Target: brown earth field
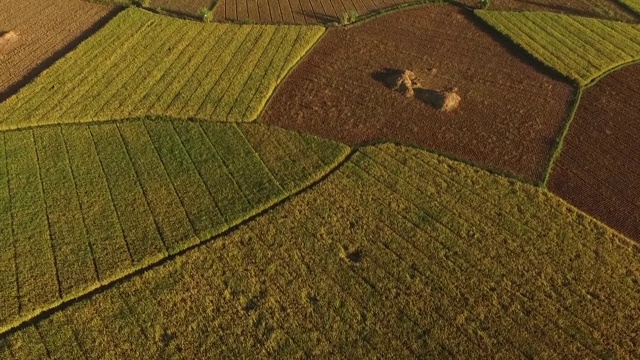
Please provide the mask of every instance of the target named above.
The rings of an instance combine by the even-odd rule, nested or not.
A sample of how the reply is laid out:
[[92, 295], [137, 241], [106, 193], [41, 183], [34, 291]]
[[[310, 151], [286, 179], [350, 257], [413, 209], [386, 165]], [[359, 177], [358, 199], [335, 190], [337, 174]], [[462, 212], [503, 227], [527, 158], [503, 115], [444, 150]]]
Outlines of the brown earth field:
[[[447, 5], [433, 5], [398, 12], [345, 29], [331, 29], [277, 90], [261, 116], [263, 122], [320, 136], [355, 145], [384, 140], [417, 146], [536, 183], [541, 179], [574, 99], [575, 90], [567, 83], [546, 74], [543, 67], [480, 23], [469, 10]], [[382, 81], [390, 69], [411, 69], [419, 75], [426, 95], [433, 90], [457, 87], [462, 100], [460, 108], [451, 112], [442, 112], [415, 98], [407, 98], [385, 86]]]
[[[640, 21], [640, 17], [628, 8], [616, 0], [517, 0], [491, 0], [489, 10], [505, 10], [544, 11], [559, 12], [567, 14], [590, 17], [632, 22]], [[461, 4], [476, 8], [480, 7], [480, 0], [456, 0]]]
[[53, 0], [49, 1], [29, 0], [0, 0], [0, 34], [14, 32], [17, 36], [8, 53], [0, 55], [0, 101], [3, 101], [57, 60], [105, 24], [114, 16], [118, 10], [111, 6], [94, 4], [79, 0]]
[[189, 16], [191, 17], [199, 15], [201, 9], [205, 8], [210, 9], [216, 4], [216, 0], [152, 0], [150, 7], [153, 8], [160, 8], [163, 10], [173, 14]]
[[640, 241], [640, 132], [640, 64], [635, 64], [617, 71], [605, 77], [583, 94], [578, 110], [565, 139], [561, 154], [553, 167], [548, 188], [577, 207], [631, 238]]
[[411, 2], [411, 0], [220, 0], [214, 11], [214, 19], [224, 21], [234, 21], [258, 23], [321, 24], [339, 22], [339, 15], [354, 11], [359, 15], [363, 15], [399, 4]]

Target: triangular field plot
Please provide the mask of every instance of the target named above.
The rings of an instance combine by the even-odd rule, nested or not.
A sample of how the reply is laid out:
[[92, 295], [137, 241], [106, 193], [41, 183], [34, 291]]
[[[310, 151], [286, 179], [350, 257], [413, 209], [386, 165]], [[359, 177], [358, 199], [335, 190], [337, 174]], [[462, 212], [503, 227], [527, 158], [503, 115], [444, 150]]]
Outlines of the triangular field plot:
[[508, 37], [536, 58], [565, 76], [574, 80], [581, 86], [588, 85], [599, 77], [620, 66], [640, 59], [640, 25], [546, 12], [514, 12], [477, 10], [476, 14], [487, 23]]
[[0, 296], [0, 329], [6, 329], [37, 314], [221, 233], [318, 180], [347, 156], [350, 148], [333, 142], [256, 124], [239, 125], [154, 119], [113, 122], [90, 125], [56, 125], [0, 133]]

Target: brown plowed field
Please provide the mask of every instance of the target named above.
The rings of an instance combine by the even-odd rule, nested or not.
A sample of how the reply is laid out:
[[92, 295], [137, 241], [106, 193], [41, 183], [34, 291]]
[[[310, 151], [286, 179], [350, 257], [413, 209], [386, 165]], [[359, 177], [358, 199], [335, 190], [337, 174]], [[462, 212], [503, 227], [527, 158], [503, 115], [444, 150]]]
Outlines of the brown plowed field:
[[[549, 77], [519, 50], [503, 43], [464, 9], [442, 5], [402, 11], [379, 18], [348, 29], [335, 29], [328, 32], [310, 54], [278, 89], [262, 115], [262, 121], [291, 129], [295, 129], [352, 144], [359, 144], [385, 139], [430, 149], [486, 167], [511, 173], [534, 182], [541, 178], [574, 96], [574, 90], [569, 84]], [[416, 99], [404, 97], [383, 85], [378, 76], [385, 69], [411, 69], [423, 75], [422, 86], [434, 89], [457, 87], [462, 99], [461, 108], [450, 113], [443, 113]], [[437, 69], [435, 75], [424, 76], [429, 68]]]
[[193, 16], [198, 16], [202, 8], [210, 9], [217, 2], [214, 0], [151, 0], [151, 8], [160, 8], [171, 13], [182, 15]]
[[[542, 11], [561, 12], [567, 14], [591, 17], [608, 19], [632, 22], [640, 19], [636, 14], [616, 0], [492, 0], [490, 4], [489, 10], [511, 10]], [[459, 3], [476, 8], [480, 6], [480, 0], [458, 0]]]
[[18, 34], [14, 49], [0, 57], [0, 101], [4, 100], [31, 79], [108, 21], [117, 12], [114, 7], [94, 4], [79, 0], [53, 0], [49, 1], [31, 0], [0, 0], [0, 33], [12, 31]]
[[607, 76], [591, 88], [586, 90], [566, 138], [562, 152], [553, 169], [549, 184], [550, 189], [571, 203], [633, 239], [640, 241], [640, 131], [640, 63], [617, 71]]
[[221, 0], [214, 10], [214, 18], [223, 21], [248, 21], [254, 23], [280, 23], [303, 24], [324, 24], [334, 22], [339, 22], [339, 16], [350, 11], [354, 11], [361, 15], [402, 3], [412, 2], [409, 0]]

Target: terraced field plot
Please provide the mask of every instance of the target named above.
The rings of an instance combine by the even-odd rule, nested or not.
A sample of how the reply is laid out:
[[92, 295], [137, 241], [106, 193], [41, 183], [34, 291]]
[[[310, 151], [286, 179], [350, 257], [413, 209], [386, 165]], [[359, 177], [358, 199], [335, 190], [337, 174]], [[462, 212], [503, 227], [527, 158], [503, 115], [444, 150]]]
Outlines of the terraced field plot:
[[[377, 140], [390, 140], [430, 149], [536, 182], [541, 178], [553, 148], [553, 144], [567, 118], [574, 91], [569, 84], [548, 76], [526, 60], [528, 56], [515, 47], [506, 47], [467, 11], [451, 6], [435, 5], [390, 14], [348, 29], [330, 30], [278, 89], [260, 117], [263, 122], [306, 132], [352, 144], [366, 143]], [[456, 86], [462, 98], [461, 108], [453, 113], [443, 113], [418, 100], [406, 98], [386, 87], [381, 80], [387, 69], [411, 69], [423, 77], [422, 85], [433, 90]], [[429, 75], [429, 68], [437, 69], [435, 75]]]
[[354, 12], [361, 16], [383, 9], [406, 3], [416, 2], [409, 0], [221, 0], [214, 10], [214, 18], [220, 21], [233, 21], [261, 23], [320, 24], [336, 23], [340, 21], [339, 17], [343, 14]]
[[323, 27], [266, 26], [245, 26], [226, 24], [207, 24], [170, 18], [131, 7], [120, 14], [103, 29], [49, 69], [44, 74], [0, 106], [0, 129], [8, 129], [64, 122], [88, 122], [154, 115], [229, 121], [249, 121], [255, 118], [271, 93], [287, 72], [324, 32]]
[[478, 16], [508, 37], [542, 62], [583, 86], [590, 83], [607, 72], [617, 67], [640, 59], [640, 25], [541, 12], [520, 12], [476, 11]]
[[114, 9], [110, 7], [87, 3], [81, 0], [55, 0], [43, 2], [38, 0], [0, 0], [0, 35], [6, 32], [14, 32], [18, 36], [6, 47], [11, 50], [6, 52], [0, 51], [0, 101], [4, 100], [39, 73], [100, 27], [115, 14]]
[[596, 85], [587, 89], [582, 97], [581, 104], [568, 132], [561, 154], [552, 171], [549, 185], [550, 189], [573, 204], [635, 240], [640, 241], [640, 136], [637, 131], [640, 124], [640, 64], [635, 64], [617, 71], [600, 80]]
[[[488, 10], [517, 11], [542, 11], [563, 13], [564, 14], [630, 22], [637, 22], [640, 18], [627, 7], [622, 4], [625, 0], [491, 0]], [[457, 0], [460, 3], [471, 7], [480, 8], [480, 1], [472, 0]]]
[[348, 154], [349, 148], [331, 142], [258, 125], [205, 124], [182, 121], [155, 119], [91, 125], [50, 126], [2, 133], [0, 153], [0, 332], [43, 311], [178, 252], [222, 232], [319, 179]]
[[225, 236], [91, 298], [82, 301], [5, 337], [0, 349], [17, 357], [80, 357], [147, 358], [302, 357], [361, 358], [468, 358], [469, 354], [483, 358], [634, 358], [640, 355], [635, 345], [640, 339], [640, 263], [638, 245], [615, 234], [546, 191], [509, 180], [422, 151], [390, 145], [363, 148], [323, 183]]

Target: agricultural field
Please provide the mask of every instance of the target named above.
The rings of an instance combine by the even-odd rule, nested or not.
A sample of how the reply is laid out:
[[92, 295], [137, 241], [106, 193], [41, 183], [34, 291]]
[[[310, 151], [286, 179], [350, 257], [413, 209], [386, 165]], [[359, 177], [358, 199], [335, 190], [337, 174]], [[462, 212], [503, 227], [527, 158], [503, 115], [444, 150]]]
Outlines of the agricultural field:
[[[2, 255], [0, 273], [0, 329], [4, 329], [47, 309], [115, 280], [221, 233], [319, 179], [348, 154], [348, 148], [334, 143], [259, 125], [207, 124], [157, 119], [102, 124], [49, 126], [3, 133], [0, 161], [1, 177], [6, 180], [0, 189]], [[136, 210], [135, 217], [127, 214], [132, 208]]]
[[503, 33], [535, 57], [560, 73], [574, 80], [581, 86], [588, 85], [599, 77], [620, 66], [640, 60], [640, 24], [632, 24], [581, 17], [570, 16], [544, 12], [522, 12], [476, 11], [477, 15], [489, 24]]
[[561, 154], [552, 170], [548, 188], [568, 201], [633, 239], [640, 241], [640, 133], [638, 135], [640, 107], [640, 64], [635, 64], [614, 72], [586, 90], [582, 96], [581, 103], [565, 139]]
[[[528, 11], [553, 12], [594, 18], [632, 22], [638, 22], [640, 17], [631, 10], [632, 4], [635, 0], [491, 0], [489, 10], [516, 11]], [[480, 8], [480, 1], [470, 0], [455, 0], [459, 3], [474, 8]]]
[[[5, 100], [55, 61], [72, 49], [79, 43], [93, 33], [115, 15], [116, 10], [112, 7], [88, 3], [81, 0], [53, 0], [44, 2], [37, 0], [0, 0], [0, 101]], [[11, 33], [16, 36], [6, 36]]]
[[220, 21], [227, 21], [257, 23], [280, 23], [308, 25], [313, 24], [327, 24], [344, 22], [349, 20], [340, 18], [345, 15], [366, 16], [386, 9], [417, 2], [413, 0], [220, 0], [214, 10], [214, 18]]
[[[264, 123], [294, 129], [354, 145], [386, 140], [419, 146], [523, 178], [534, 183], [541, 179], [553, 148], [553, 139], [558, 136], [574, 101], [575, 91], [572, 86], [535, 65], [519, 48], [506, 46], [466, 10], [446, 5], [432, 5], [413, 10], [398, 12], [369, 21], [345, 31], [340, 30], [330, 31], [278, 89], [260, 117]], [[463, 99], [460, 109], [453, 114], [438, 111], [428, 104], [395, 93], [384, 85], [383, 78], [396, 69], [410, 69], [420, 75], [427, 90], [456, 87]]]
[[[104, 356], [108, 358], [296, 357], [347, 358], [464, 358], [470, 354], [482, 358], [616, 358], [637, 357], [640, 328], [640, 246], [616, 234], [545, 191], [419, 150], [389, 144], [359, 149], [350, 160], [319, 185], [220, 238], [112, 288], [11, 333], [0, 348], [17, 358]], [[627, 309], [624, 317], [614, 309]]]
[[227, 24], [206, 24], [167, 17], [136, 8], [130, 8], [122, 12], [100, 31], [62, 59], [14, 96], [0, 105], [0, 129], [7, 129], [70, 122], [92, 122], [155, 115], [225, 121], [249, 121], [255, 119], [275, 87], [288, 71], [325, 31], [322, 27], [298, 27], [283, 25], [264, 25], [246, 26]]
[[[2, 0], [13, 17], [0, 13], [0, 75], [15, 70], [3, 61], [24, 52], [20, 32], [6, 31], [4, 23], [29, 23], [43, 50], [52, 41], [77, 18], [88, 19], [82, 30], [51, 54], [0, 97], [0, 359], [183, 359], [233, 358], [456, 359], [481, 358], [524, 359], [640, 359], [640, 169], [637, 124], [640, 119], [640, 17], [633, 16], [634, 0], [493, 0], [487, 10], [478, 10], [481, 1], [403, 2], [399, 0], [307, 1], [106, 0], [68, 1], [59, 7], [44, 5], [42, 28], [36, 31], [25, 2]], [[200, 8], [212, 9], [211, 23], [197, 18]], [[47, 17], [67, 8], [60, 24]]]

